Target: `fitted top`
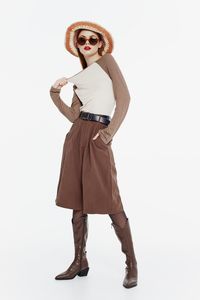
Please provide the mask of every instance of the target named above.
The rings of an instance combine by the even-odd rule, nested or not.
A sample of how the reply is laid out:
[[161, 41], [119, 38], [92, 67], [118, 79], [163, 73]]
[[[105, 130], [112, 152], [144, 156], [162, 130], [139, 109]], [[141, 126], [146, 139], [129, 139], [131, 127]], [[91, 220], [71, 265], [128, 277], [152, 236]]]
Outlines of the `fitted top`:
[[[126, 82], [118, 65], [112, 54], [106, 53], [97, 60], [73, 76], [67, 78], [68, 83], [73, 83], [73, 90], [74, 90], [71, 107], [64, 103], [60, 96], [60, 88], [55, 88], [51, 85], [50, 91], [50, 95], [54, 103], [65, 117], [72, 122], [73, 122], [79, 117], [80, 111], [84, 111], [97, 114], [107, 115], [111, 117], [111, 120], [107, 127], [98, 131], [101, 138], [106, 144], [110, 142], [124, 119], [128, 109], [130, 100], [130, 94]], [[113, 116], [112, 114], [113, 108], [114, 110]]]
[[75, 91], [79, 98], [83, 104], [80, 108], [80, 111], [84, 111], [89, 112], [96, 114], [108, 115], [111, 117], [112, 112], [115, 105], [115, 100], [113, 88], [111, 79], [98, 62], [96, 61], [87, 67], [82, 71], [71, 77], [67, 78], [67, 81], [75, 84], [76, 86]]

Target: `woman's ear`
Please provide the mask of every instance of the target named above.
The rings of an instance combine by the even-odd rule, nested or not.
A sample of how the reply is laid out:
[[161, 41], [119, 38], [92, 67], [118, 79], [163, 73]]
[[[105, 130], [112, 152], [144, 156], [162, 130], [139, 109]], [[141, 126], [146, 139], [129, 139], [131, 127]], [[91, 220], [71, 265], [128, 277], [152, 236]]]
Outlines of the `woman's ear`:
[[101, 40], [99, 43], [99, 47], [100, 49], [103, 45], [103, 42]]

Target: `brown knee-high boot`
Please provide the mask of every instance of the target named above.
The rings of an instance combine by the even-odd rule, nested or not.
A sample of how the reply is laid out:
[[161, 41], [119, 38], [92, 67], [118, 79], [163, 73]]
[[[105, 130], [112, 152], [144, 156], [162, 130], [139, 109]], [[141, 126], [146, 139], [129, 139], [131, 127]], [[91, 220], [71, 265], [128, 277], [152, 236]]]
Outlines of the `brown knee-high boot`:
[[122, 228], [118, 225], [111, 223], [119, 240], [121, 244], [121, 248], [122, 252], [126, 255], [126, 260], [125, 277], [123, 283], [123, 287], [129, 288], [133, 287], [137, 285], [138, 272], [137, 267], [137, 263], [134, 251], [133, 243], [131, 233], [131, 231], [128, 218], [127, 218], [125, 226]]
[[75, 256], [73, 261], [66, 271], [56, 276], [55, 279], [63, 280], [64, 279], [73, 279], [76, 275], [81, 276], [87, 276], [88, 270], [89, 272], [89, 267], [86, 255], [87, 251], [86, 250], [86, 243], [88, 235], [88, 215], [84, 215], [74, 220], [73, 218], [71, 219], [73, 230], [74, 244], [75, 252]]

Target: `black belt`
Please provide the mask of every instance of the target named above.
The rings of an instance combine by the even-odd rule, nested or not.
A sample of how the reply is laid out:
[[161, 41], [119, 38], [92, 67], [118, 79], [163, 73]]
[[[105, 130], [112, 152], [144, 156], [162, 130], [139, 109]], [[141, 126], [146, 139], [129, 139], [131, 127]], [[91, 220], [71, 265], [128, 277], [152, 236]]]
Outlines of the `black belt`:
[[81, 111], [79, 117], [80, 118], [86, 120], [97, 121], [107, 125], [109, 124], [111, 119], [110, 116], [107, 115], [97, 114]]

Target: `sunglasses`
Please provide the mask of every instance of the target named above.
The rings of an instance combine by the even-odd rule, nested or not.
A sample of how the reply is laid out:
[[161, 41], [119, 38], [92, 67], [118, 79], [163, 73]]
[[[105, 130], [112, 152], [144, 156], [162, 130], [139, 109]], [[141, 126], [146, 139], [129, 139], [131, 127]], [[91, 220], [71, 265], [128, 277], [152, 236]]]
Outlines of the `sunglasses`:
[[80, 37], [77, 39], [77, 43], [82, 46], [83, 44], [84, 46], [87, 40], [88, 40], [91, 45], [96, 45], [98, 43], [99, 39], [97, 38], [91, 37], [88, 39], [87, 39], [84, 37]]

